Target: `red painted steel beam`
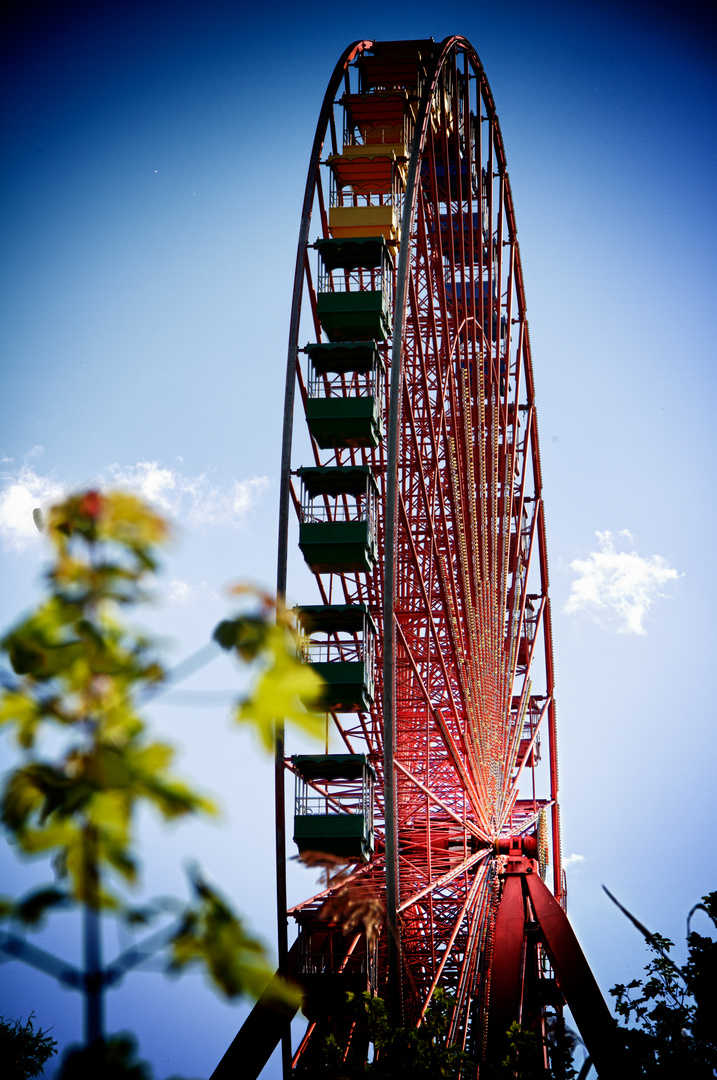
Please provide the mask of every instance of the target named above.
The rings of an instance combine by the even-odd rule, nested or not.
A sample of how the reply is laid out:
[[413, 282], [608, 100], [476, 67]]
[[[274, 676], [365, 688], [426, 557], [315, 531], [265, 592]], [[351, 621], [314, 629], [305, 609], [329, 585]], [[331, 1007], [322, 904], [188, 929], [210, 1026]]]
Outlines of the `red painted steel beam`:
[[398, 908], [399, 914], [407, 911], [427, 895], [438, 890], [451, 882], [457, 877], [466, 872], [477, 863], [486, 857], [487, 851], [482, 851], [470, 856], [458, 865], [401, 903]]
[[422, 1008], [419, 1023], [423, 1018], [443, 972], [456, 940], [460, 928], [470, 907], [474, 904], [481, 882], [477, 875], [456, 918], [456, 919], [441, 960], [428, 991]]
[[[429, 591], [422, 572], [422, 561], [419, 557], [414, 538], [412, 534], [403, 498], [399, 495], [399, 501], [401, 521], [405, 529], [405, 535], [410, 551], [425, 607], [427, 620], [430, 627], [433, 640], [441, 669], [443, 673], [448, 695], [451, 702], [451, 708], [454, 715], [458, 715], [458, 709], [453, 692], [440, 637], [432, 611], [429, 595]], [[436, 561], [441, 558], [434, 531], [432, 518], [429, 513], [426, 523], [429, 529], [429, 540], [431, 547], [431, 554]], [[451, 653], [456, 669], [458, 665], [458, 660], [454, 638], [450, 635]], [[443, 583], [440, 575], [438, 575], [438, 588], [443, 595]], [[426, 692], [426, 701], [430, 704], [430, 697]]]
[[527, 890], [560, 988], [572, 1013], [581, 1035], [600, 1077], [608, 1078], [620, 1076], [616, 1026], [566, 915], [564, 910], [539, 877], [534, 874], [526, 876]]
[[[458, 773], [475, 814], [479, 817], [483, 824], [483, 829], [479, 830], [484, 836], [488, 836], [487, 824], [481, 803], [472, 781], [466, 783], [465, 770], [461, 769]], [[397, 632], [401, 645], [419, 683], [426, 704], [433, 710], [430, 701], [430, 697], [421, 677], [416, 663], [401, 626], [399, 622], [397, 626]], [[447, 745], [450, 755], [452, 749]], [[444, 727], [446, 722], [441, 720]], [[439, 655], [442, 663], [443, 658]]]
[[427, 796], [428, 800], [443, 809], [454, 821], [476, 837], [484, 841], [486, 840], [484, 832], [477, 826], [473, 823], [461, 817], [429, 787], [424, 784], [407, 769], [400, 761], [396, 760], [395, 767], [401, 771], [407, 778]]
[[489, 1035], [492, 1044], [498, 1043], [514, 1021], [520, 1020], [521, 1010], [522, 984], [525, 928], [525, 908], [523, 896], [522, 875], [513, 874], [506, 877], [495, 926], [490, 988], [489, 1019]]
[[495, 927], [489, 1010], [489, 1053], [500, 1056], [505, 1035], [513, 1021], [521, 1022], [528, 946], [525, 924], [532, 915], [551, 962], [559, 988], [565, 999], [599, 1075], [606, 1078], [620, 1075], [616, 1026], [563, 909], [535, 871], [536, 863], [531, 859], [522, 856], [509, 860]]

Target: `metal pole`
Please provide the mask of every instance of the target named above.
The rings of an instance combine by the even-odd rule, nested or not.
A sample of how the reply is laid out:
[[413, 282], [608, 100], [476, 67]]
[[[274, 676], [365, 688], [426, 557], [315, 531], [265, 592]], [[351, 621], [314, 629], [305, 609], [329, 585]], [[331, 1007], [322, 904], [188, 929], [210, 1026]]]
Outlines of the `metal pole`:
[[86, 897], [83, 906], [83, 948], [84, 970], [83, 981], [84, 1003], [84, 1025], [85, 1043], [89, 1047], [100, 1043], [104, 1036], [103, 997], [104, 991], [101, 950], [101, 929], [99, 905], [100, 890], [99, 873], [97, 858], [97, 842], [94, 827], [86, 824], [84, 828], [84, 866]]
[[101, 1042], [103, 1038], [104, 1022], [103, 1011], [103, 985], [101, 961], [101, 938], [100, 913], [86, 903], [84, 907], [83, 931], [84, 943], [84, 1024], [85, 1043], [89, 1047]]

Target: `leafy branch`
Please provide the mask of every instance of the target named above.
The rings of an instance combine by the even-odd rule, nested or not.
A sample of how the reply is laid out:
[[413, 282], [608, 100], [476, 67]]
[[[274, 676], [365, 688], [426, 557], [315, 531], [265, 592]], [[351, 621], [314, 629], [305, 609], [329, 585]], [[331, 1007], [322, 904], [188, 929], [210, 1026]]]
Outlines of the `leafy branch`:
[[688, 1076], [696, 1080], [706, 1080], [717, 1076], [717, 1042], [714, 1019], [717, 1008], [717, 941], [691, 930], [691, 919], [696, 910], [703, 910], [717, 930], [717, 891], [709, 894], [689, 912], [687, 932], [688, 962], [681, 968], [669, 954], [674, 945], [667, 937], [649, 931], [606, 890], [610, 897], [643, 935], [654, 956], [645, 969], [647, 978], [631, 980], [628, 984], [618, 984], [609, 991], [615, 999], [615, 1011], [627, 1026], [622, 1031], [627, 1050], [626, 1063], [634, 1077], [677, 1078]]
[[297, 634], [290, 613], [267, 593], [242, 585], [233, 589], [235, 596], [250, 594], [259, 606], [257, 611], [238, 615], [234, 619], [222, 621], [215, 629], [213, 639], [222, 649], [233, 653], [240, 661], [255, 666], [255, 676], [249, 694], [238, 703], [233, 716], [240, 723], [249, 723], [257, 730], [265, 750], [273, 751], [275, 743], [275, 723], [278, 716], [285, 719], [312, 737], [320, 739], [323, 735], [324, 719], [319, 713], [323, 682], [313, 669], [300, 661]]
[[[89, 955], [84, 972], [70, 968], [8, 931], [0, 939], [0, 951], [30, 963], [82, 991], [85, 998], [85, 1035], [88, 1046], [103, 1041], [102, 993], [155, 948], [168, 949], [170, 971], [201, 963], [214, 987], [226, 997], [261, 994], [274, 971], [263, 946], [246, 928], [227, 900], [196, 869], [189, 873], [194, 900], [182, 910], [176, 923], [105, 966], [101, 958], [100, 916], [109, 910], [130, 922], [137, 921], [121, 890], [138, 882], [136, 822], [140, 805], [150, 806], [166, 821], [215, 814], [213, 802], [173, 773], [174, 748], [152, 737], [137, 705], [161, 688], [167, 677], [152, 639], [125, 626], [121, 612], [145, 599], [168, 531], [167, 523], [138, 498], [125, 492], [90, 491], [76, 494], [50, 509], [43, 526], [53, 554], [45, 579], [48, 595], [38, 608], [9, 630], [0, 643], [11, 665], [0, 694], [0, 723], [13, 737], [22, 759], [8, 776], [0, 797], [0, 814], [9, 838], [23, 856], [50, 858], [56, 880], [18, 900], [0, 898], [0, 917], [38, 927], [50, 911], [76, 904], [82, 909]], [[307, 711], [300, 701], [318, 699], [320, 680], [298, 660], [296, 636], [287, 613], [265, 593], [240, 588], [254, 603], [254, 610], [219, 624], [214, 640], [256, 670], [250, 693], [236, 708], [237, 720], [254, 725], [265, 747], [272, 747], [277, 716], [289, 718], [312, 734], [320, 731], [323, 720]], [[297, 1007], [297, 991], [275, 979], [272, 984], [277, 999]]]

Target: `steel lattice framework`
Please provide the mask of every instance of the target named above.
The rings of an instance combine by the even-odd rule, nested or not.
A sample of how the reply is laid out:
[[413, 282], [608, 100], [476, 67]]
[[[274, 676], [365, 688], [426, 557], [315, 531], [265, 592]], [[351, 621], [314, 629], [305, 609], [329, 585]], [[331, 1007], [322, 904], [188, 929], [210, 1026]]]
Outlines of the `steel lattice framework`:
[[[357, 42], [344, 52], [329, 83], [315, 138], [303, 210], [292, 310], [284, 438], [278, 586], [287, 594], [287, 557], [294, 538], [291, 510], [302, 513], [296, 466], [368, 465], [378, 487], [377, 560], [373, 571], [315, 571], [321, 604], [365, 604], [377, 628], [373, 707], [353, 712], [332, 711], [335, 743], [346, 753], [366, 754], [376, 773], [374, 855], [342, 882], [355, 898], [380, 899], [387, 914], [378, 954], [378, 990], [396, 1002], [404, 1022], [418, 1022], [439, 984], [454, 994], [450, 1039], [475, 1049], [485, 1044], [494, 931], [507, 838], [531, 838], [542, 873], [549, 863], [553, 894], [563, 902], [550, 607], [538, 431], [523, 278], [505, 154], [494, 101], [479, 58], [467, 40], [455, 36], [442, 42]], [[335, 236], [329, 203], [395, 208], [398, 225], [392, 236], [383, 230], [390, 254], [390, 332], [375, 345], [387, 375], [380, 392], [387, 429], [375, 446], [333, 446], [323, 449], [306, 433], [305, 416], [309, 394], [304, 339], [326, 342], [313, 240]], [[277, 759], [277, 842], [281, 964], [286, 965], [284, 794], [285, 764], [282, 738]], [[374, 145], [382, 168], [392, 151], [392, 196], [377, 182], [342, 184], [355, 161], [369, 161]], [[338, 888], [331, 886], [290, 910], [300, 922], [319, 918]], [[327, 1029], [320, 1016], [310, 1026], [293, 1063], [300, 1070]], [[362, 268], [345, 277], [342, 289], [376, 293], [375, 273]], [[329, 500], [324, 498], [324, 520], [333, 520]]]

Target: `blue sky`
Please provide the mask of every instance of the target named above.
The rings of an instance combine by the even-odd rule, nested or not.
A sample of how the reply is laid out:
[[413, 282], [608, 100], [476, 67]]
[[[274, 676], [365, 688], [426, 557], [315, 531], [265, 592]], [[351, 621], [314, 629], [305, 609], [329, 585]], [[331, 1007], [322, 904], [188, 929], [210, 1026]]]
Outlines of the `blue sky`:
[[[28, 511], [57, 491], [95, 481], [131, 483], [153, 496], [178, 522], [162, 581], [163, 600], [140, 618], [167, 640], [169, 655], [178, 660], [200, 645], [231, 605], [223, 589], [234, 580], [273, 582], [282, 401], [291, 283], [307, 160], [324, 87], [342, 49], [356, 38], [468, 36], [484, 62], [498, 108], [516, 207], [536, 378], [553, 601], [564, 852], [568, 855], [569, 913], [603, 990], [638, 973], [645, 959], [639, 937], [599, 889], [603, 882], [646, 924], [680, 941], [687, 911], [715, 880], [714, 711], [711, 696], [715, 593], [711, 556], [715, 531], [713, 408], [715, 393], [715, 30], [697, 7], [624, 4], [413, 4], [328, 5], [251, 12], [224, 4], [25, 5], [10, 27], [4, 64], [0, 452], [1, 623], [5, 626], [36, 599], [43, 554]], [[196, 855], [268, 941], [273, 935], [270, 767], [248, 735], [231, 730], [227, 710], [170, 695], [151, 712], [157, 728], [181, 746], [181, 768], [223, 801], [222, 822], [164, 832], [152, 819], [142, 823], [146, 894], [182, 892], [182, 860]], [[195, 975], [174, 984], [144, 972], [128, 978], [109, 1003], [110, 1028], [133, 1027], [158, 1076], [207, 1076], [235, 1033], [246, 1008], [221, 1004]], [[77, 997], [13, 963], [0, 966], [0, 1014], [34, 1013], [65, 1044], [81, 1034]], [[235, 691], [242, 677], [220, 658], [186, 688]], [[41, 865], [19, 867], [2, 851], [3, 892], [47, 879]], [[48, 932], [47, 945], [73, 957], [73, 922], [63, 915]], [[289, 887], [296, 900], [313, 890], [313, 876], [292, 866]], [[294, 600], [306, 584], [297, 571]]]

